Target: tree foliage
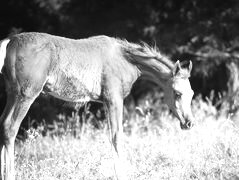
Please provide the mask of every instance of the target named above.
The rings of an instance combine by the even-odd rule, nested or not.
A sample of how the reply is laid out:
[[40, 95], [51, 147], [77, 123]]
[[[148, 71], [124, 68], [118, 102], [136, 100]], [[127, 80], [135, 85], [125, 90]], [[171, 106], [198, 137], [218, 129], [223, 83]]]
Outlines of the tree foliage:
[[[239, 36], [239, 1], [233, 0], [223, 1], [225, 0], [193, 0], [189, 1], [185, 0], [180, 1], [176, 0], [124, 0], [120, 1], [114, 0], [103, 0], [99, 1], [87, 0], [26, 0], [22, 1], [16, 0], [2, 0], [0, 8], [0, 38], [2, 39], [9, 35], [25, 31], [39, 31], [74, 38], [83, 38], [94, 35], [103, 34], [111, 36], [125, 38], [130, 41], [138, 41], [142, 40], [152, 45], [157, 45], [161, 51], [167, 54], [174, 60], [192, 60], [194, 65], [192, 77], [192, 85], [197, 94], [202, 94], [207, 97], [212, 90], [218, 93], [233, 91], [237, 91], [238, 58]], [[44, 106], [57, 103], [45, 98], [40, 98], [33, 106], [32, 111], [36, 108], [40, 109]], [[143, 93], [146, 91], [142, 87], [140, 91], [133, 90], [132, 95], [135, 91], [135, 99], [139, 96], [137, 92]], [[57, 113], [62, 110], [59, 105], [53, 112]], [[35, 118], [40, 120], [43, 116]]]

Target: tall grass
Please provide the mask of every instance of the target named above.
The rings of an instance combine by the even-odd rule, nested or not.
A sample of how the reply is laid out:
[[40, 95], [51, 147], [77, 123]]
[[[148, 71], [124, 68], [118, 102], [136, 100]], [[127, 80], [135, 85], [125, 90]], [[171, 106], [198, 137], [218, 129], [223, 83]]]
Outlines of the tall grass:
[[[192, 105], [197, 123], [191, 130], [183, 131], [179, 128], [179, 122], [172, 116], [164, 105], [159, 103], [149, 96], [142, 100], [137, 108], [143, 112], [150, 108], [152, 109], [149, 114], [145, 113], [138, 114], [134, 107], [126, 112], [124, 124], [125, 133], [123, 141], [128, 170], [130, 179], [143, 180], [149, 180], [168, 179], [172, 180], [203, 179], [215, 180], [218, 179], [239, 179], [239, 128], [223, 113], [219, 113], [210, 101], [205, 102], [199, 97], [194, 100]], [[40, 179], [49, 180], [58, 179], [62, 180], [71, 179], [75, 180], [82, 179], [90, 180], [97, 179], [114, 179], [113, 161], [107, 128], [95, 129], [91, 124], [87, 124], [83, 133], [79, 136], [72, 135], [72, 127], [64, 130], [69, 133], [42, 136], [41, 129], [32, 129], [28, 130], [28, 138], [23, 142], [19, 142], [16, 148], [16, 159], [17, 179], [26, 180]]]

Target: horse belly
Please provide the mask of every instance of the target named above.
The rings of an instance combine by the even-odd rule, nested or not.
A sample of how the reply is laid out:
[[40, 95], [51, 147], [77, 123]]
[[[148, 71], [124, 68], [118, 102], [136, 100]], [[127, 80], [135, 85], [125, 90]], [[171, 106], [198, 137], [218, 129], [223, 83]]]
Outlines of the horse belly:
[[86, 102], [92, 100], [96, 100], [100, 97], [101, 91], [100, 82], [96, 82], [96, 79], [91, 79], [87, 78], [81, 79], [77, 77], [68, 77], [65, 75], [60, 75], [61, 73], [54, 76], [49, 76], [44, 88], [44, 91], [51, 95], [55, 97], [66, 101], [77, 102]]

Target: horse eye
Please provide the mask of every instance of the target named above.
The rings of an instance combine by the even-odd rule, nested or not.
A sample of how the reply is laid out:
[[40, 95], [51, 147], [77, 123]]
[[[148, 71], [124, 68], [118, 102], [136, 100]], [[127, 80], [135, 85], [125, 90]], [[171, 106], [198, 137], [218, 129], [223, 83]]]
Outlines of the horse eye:
[[176, 100], [180, 99], [182, 95], [183, 94], [177, 91], [175, 91], [174, 94]]

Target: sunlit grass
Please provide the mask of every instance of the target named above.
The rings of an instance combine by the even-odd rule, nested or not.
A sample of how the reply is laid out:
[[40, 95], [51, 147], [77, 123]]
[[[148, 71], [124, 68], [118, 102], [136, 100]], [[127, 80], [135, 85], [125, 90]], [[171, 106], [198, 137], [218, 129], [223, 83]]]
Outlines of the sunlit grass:
[[[190, 131], [184, 131], [180, 130], [178, 121], [175, 119], [166, 111], [162, 113], [157, 117], [151, 117], [147, 123], [138, 123], [134, 130], [125, 134], [124, 139], [124, 145], [125, 155], [128, 161], [127, 166], [130, 179], [144, 180], [148, 179], [152, 180], [165, 179], [176, 180], [199, 179], [236, 179], [239, 174], [239, 129], [233, 122], [224, 115], [219, 116], [215, 108], [209, 103], [196, 99], [193, 105], [193, 110], [198, 123]], [[17, 179], [23, 180], [44, 179], [87, 179], [114, 179], [113, 160], [107, 131], [103, 130], [93, 130], [92, 126], [87, 126], [86, 131], [80, 139], [70, 135], [57, 136], [53, 137], [48, 136], [44, 137], [38, 134], [33, 131], [29, 132], [30, 137], [23, 143], [18, 144], [16, 151], [16, 159]], [[137, 117], [138, 120], [145, 121], [145, 117]], [[125, 124], [125, 129], [129, 129], [129, 125]], [[131, 118], [137, 116], [132, 114]]]

